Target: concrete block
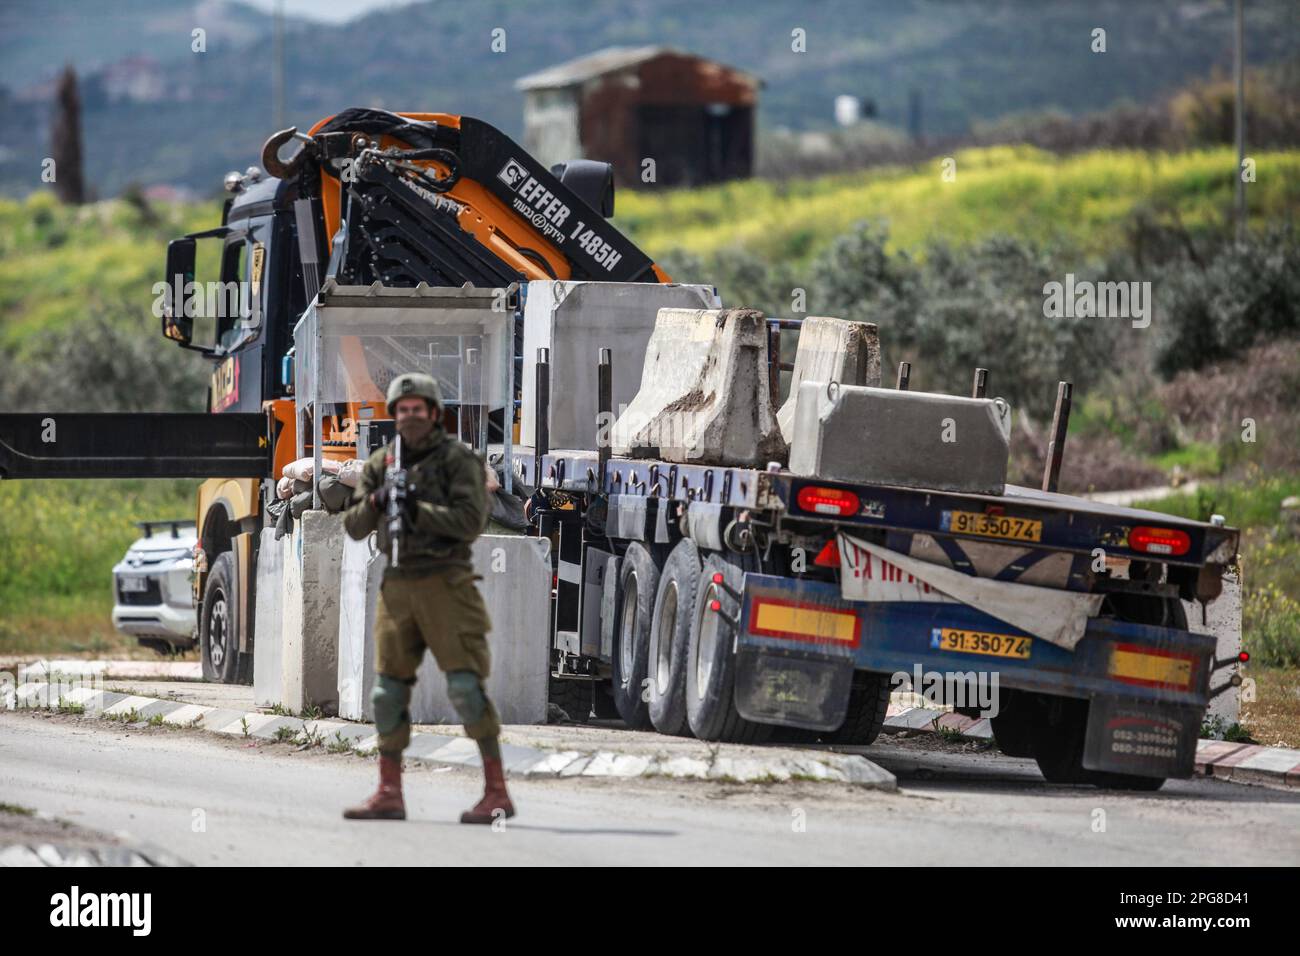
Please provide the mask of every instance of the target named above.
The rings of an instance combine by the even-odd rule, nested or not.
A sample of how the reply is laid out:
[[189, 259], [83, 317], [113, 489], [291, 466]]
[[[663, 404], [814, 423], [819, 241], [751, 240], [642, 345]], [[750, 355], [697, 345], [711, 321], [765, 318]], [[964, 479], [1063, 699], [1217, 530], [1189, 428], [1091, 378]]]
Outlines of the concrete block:
[[[475, 571], [484, 577], [477, 584], [487, 606], [493, 624], [488, 639], [492, 655], [491, 672], [484, 686], [505, 724], [545, 723], [549, 688], [550, 660], [547, 630], [551, 581], [550, 542], [546, 539], [508, 535], [484, 535], [477, 539], [472, 548]], [[410, 707], [413, 722], [423, 724], [458, 724], [460, 719], [446, 694], [446, 682], [431, 654], [426, 654], [417, 676]]]
[[293, 712], [300, 712], [309, 705], [319, 706], [326, 715], [338, 714], [338, 650], [340, 583], [344, 531], [341, 514], [331, 515], [321, 511], [307, 511], [295, 525], [290, 540], [289, 554], [285, 558], [284, 578], [283, 649], [280, 704]]
[[[474, 544], [472, 553], [475, 569], [484, 579], [477, 583], [494, 625], [488, 637], [493, 667], [486, 687], [504, 723], [545, 723], [550, 666], [546, 628], [549, 611], [550, 569], [549, 540], [513, 535], [483, 535]], [[387, 556], [376, 554], [365, 563], [364, 576], [356, 572], [361, 554], [355, 547], [345, 559], [351, 572], [341, 580], [339, 671], [340, 716], [364, 720], [374, 719], [370, 696], [374, 681], [374, 623]], [[446, 695], [446, 682], [431, 654], [426, 654], [418, 672], [410, 709], [413, 721], [418, 724], [458, 724], [460, 720]], [[352, 616], [356, 607], [364, 607], [364, 621], [359, 625]]]
[[552, 383], [549, 414], [550, 448], [596, 450], [598, 420], [597, 365], [599, 348], [612, 349], [612, 407], [616, 412], [633, 401], [641, 378], [644, 358], [659, 309], [669, 307], [692, 309], [715, 307], [717, 298], [711, 286], [670, 284], [561, 281], [544, 280], [527, 283], [525, 290], [520, 443], [535, 448], [537, 415], [535, 406], [536, 356], [538, 347], [550, 348]]
[[387, 556], [374, 549], [374, 534], [358, 541], [344, 534], [340, 569], [338, 671], [339, 717], [355, 720], [368, 719], [369, 695], [373, 682], [374, 643], [372, 634], [376, 607], [383, 570], [387, 565]]
[[828, 479], [971, 493], [1003, 494], [1009, 456], [1010, 408], [1003, 399], [976, 399], [932, 393], [840, 385], [804, 381], [799, 388], [789, 467], [794, 474], [819, 476]]
[[878, 327], [872, 323], [850, 321], [832, 317], [810, 316], [804, 319], [800, 328], [788, 399], [778, 412], [778, 421], [783, 437], [788, 444], [793, 442], [793, 431], [799, 386], [803, 381], [837, 382], [843, 385], [879, 387], [881, 378]]
[[[1194, 632], [1213, 635], [1217, 641], [1215, 657], [1220, 660], [1235, 658], [1241, 652], [1242, 632], [1242, 600], [1241, 581], [1238, 574], [1224, 571], [1221, 594], [1204, 608], [1204, 620], [1199, 602], [1183, 602], [1189, 630]], [[1232, 687], [1211, 700], [1206, 715], [1207, 719], [1220, 718], [1225, 728], [1240, 722], [1242, 687]], [[1212, 676], [1211, 687], [1216, 688], [1225, 683], [1233, 672], [1233, 668], [1225, 668]]]
[[274, 527], [262, 530], [260, 537], [255, 586], [256, 592], [254, 630], [254, 706], [271, 707], [280, 700], [281, 686], [284, 562], [287, 538], [276, 541]]
[[771, 460], [784, 461], [787, 452], [770, 399], [767, 358], [767, 325], [760, 311], [745, 309], [715, 310], [660, 309], [647, 349], [640, 387], [631, 404], [617, 417], [612, 430], [613, 454], [628, 457], [651, 457], [686, 463], [763, 467]]

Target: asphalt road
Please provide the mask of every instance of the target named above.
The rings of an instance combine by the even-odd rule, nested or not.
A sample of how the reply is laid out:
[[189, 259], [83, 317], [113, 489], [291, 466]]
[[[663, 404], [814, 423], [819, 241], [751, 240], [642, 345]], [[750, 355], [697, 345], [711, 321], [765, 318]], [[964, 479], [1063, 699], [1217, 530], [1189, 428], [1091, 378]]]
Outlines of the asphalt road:
[[[702, 781], [582, 779], [513, 781], [511, 790], [520, 814], [499, 832], [455, 822], [482, 789], [477, 773], [423, 768], [406, 773], [408, 821], [379, 823], [342, 821], [340, 808], [369, 794], [375, 774], [373, 761], [354, 756], [294, 751], [289, 745], [221, 739], [190, 730], [123, 727], [102, 721], [28, 712], [0, 713], [0, 802], [29, 807], [92, 830], [154, 845], [188, 862], [211, 865], [488, 864], [931, 864], [1236, 865], [1295, 864], [1300, 858], [1300, 794], [1204, 780], [1171, 782], [1154, 795], [1046, 785], [1031, 762], [924, 741], [885, 739], [864, 753], [899, 776], [899, 793], [873, 792], [838, 784], [736, 785]], [[0, 845], [9, 842], [4, 815], [0, 812]]]

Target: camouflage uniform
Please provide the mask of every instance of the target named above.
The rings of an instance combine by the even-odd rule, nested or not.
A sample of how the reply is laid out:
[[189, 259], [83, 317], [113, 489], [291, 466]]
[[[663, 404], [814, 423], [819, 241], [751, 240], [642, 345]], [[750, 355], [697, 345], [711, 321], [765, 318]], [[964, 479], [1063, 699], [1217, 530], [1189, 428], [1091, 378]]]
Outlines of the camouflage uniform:
[[[376, 620], [376, 687], [374, 699], [381, 752], [401, 752], [410, 742], [409, 695], [426, 647], [432, 652], [440, 669], [448, 675], [449, 695], [465, 722], [466, 733], [473, 739], [496, 736], [501, 729], [495, 709], [482, 693], [480, 684], [490, 673], [490, 653], [485, 634], [491, 629], [490, 617], [474, 582], [482, 578], [472, 570], [470, 544], [484, 530], [489, 512], [481, 457], [437, 427], [422, 445], [403, 444], [403, 463], [417, 508], [410, 528], [399, 545], [399, 567], [385, 570]], [[348, 533], [356, 540], [376, 531], [380, 552], [390, 554], [387, 521], [370, 503], [370, 494], [383, 485], [389, 445], [374, 451], [366, 462], [344, 522]]]
[[[385, 569], [376, 621], [376, 677], [372, 700], [379, 741], [380, 788], [363, 804], [344, 810], [348, 819], [405, 819], [405, 809], [401, 789], [401, 753], [410, 743], [410, 695], [426, 647], [447, 677], [448, 694], [464, 725], [467, 735], [478, 743], [485, 776], [485, 792], [480, 802], [460, 816], [463, 823], [492, 823], [515, 812], [505, 787], [499, 742], [499, 715], [482, 687], [491, 667], [486, 635], [492, 626], [485, 604], [476, 587], [470, 545], [485, 529], [489, 512], [484, 459], [447, 434], [439, 423], [441, 402], [436, 381], [424, 374], [407, 374], [394, 379], [387, 394], [390, 415], [403, 398], [416, 397], [428, 400], [432, 420], [413, 415], [397, 422], [402, 438], [402, 465], [407, 474], [406, 530], [398, 544], [398, 566]], [[391, 554], [385, 503], [385, 472], [392, 446], [384, 446], [367, 459], [344, 521], [349, 536], [359, 540], [374, 532], [382, 553]]]

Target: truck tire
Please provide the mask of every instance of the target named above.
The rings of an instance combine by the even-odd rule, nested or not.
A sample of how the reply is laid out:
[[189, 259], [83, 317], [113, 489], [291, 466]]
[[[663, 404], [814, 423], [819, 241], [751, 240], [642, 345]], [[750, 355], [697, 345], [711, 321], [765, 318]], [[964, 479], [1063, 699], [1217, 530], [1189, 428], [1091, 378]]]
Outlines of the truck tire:
[[649, 637], [654, 605], [659, 579], [659, 570], [646, 546], [633, 541], [620, 561], [612, 660], [611, 692], [619, 715], [630, 729], [641, 730], [650, 728], [648, 705], [642, 693], [647, 676]]
[[650, 680], [647, 686], [651, 723], [660, 734], [676, 736], [686, 735], [689, 729], [686, 711], [686, 663], [692, 623], [695, 615], [701, 567], [698, 548], [692, 540], [683, 537], [672, 550], [661, 572], [649, 636], [648, 673]]
[[821, 733], [822, 743], [864, 746], [870, 745], [878, 736], [885, 722], [891, 691], [891, 684], [889, 675], [858, 671], [853, 676], [844, 723], [837, 730], [827, 733]]
[[582, 724], [589, 720], [592, 708], [592, 680], [578, 678], [563, 678], [552, 675], [549, 680], [548, 693], [548, 702], [557, 705], [573, 723]]
[[1050, 719], [1041, 723], [1034, 739], [1034, 758], [1045, 778], [1051, 783], [1066, 784], [1089, 784], [1102, 788], [1151, 792], [1160, 789], [1166, 778], [1090, 770], [1083, 765], [1089, 701], [1069, 699], [1061, 703], [1059, 712], [1049, 714]]
[[[693, 734], [701, 740], [748, 743], [763, 742], [779, 728], [746, 720], [737, 711], [734, 700], [735, 656], [733, 651], [734, 635], [727, 621], [738, 619], [740, 609], [737, 601], [713, 582], [714, 575], [720, 573], [730, 591], [739, 593], [743, 585], [743, 569], [711, 553], [705, 559], [699, 576], [698, 597], [689, 637], [685, 674], [685, 696], [688, 724]], [[714, 600], [720, 605], [716, 612], [711, 606]]]
[[1003, 700], [998, 714], [989, 720], [996, 745], [1004, 755], [1022, 758], [1034, 756], [1034, 740], [1038, 724], [1046, 719], [1039, 697], [1027, 692], [1011, 690], [1003, 692]]
[[238, 637], [239, 633], [239, 598], [235, 581], [233, 554], [227, 551], [220, 554], [213, 563], [205, 585], [200, 617], [200, 653], [203, 676], [206, 680], [230, 684], [238, 683], [240, 677]]
[[1086, 732], [1087, 701], [1073, 699], [1056, 699], [1049, 702], [1033, 736], [1033, 756], [1044, 778], [1050, 783], [1063, 784], [1085, 783], [1086, 770], [1081, 766]]

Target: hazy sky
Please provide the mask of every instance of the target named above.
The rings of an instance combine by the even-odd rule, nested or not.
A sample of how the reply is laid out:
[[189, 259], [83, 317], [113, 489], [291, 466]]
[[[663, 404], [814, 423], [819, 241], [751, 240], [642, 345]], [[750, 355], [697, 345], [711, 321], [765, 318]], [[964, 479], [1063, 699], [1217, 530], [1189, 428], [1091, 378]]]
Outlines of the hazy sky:
[[[341, 22], [377, 9], [400, 7], [417, 0], [283, 0], [283, 5], [286, 15], [332, 22]], [[242, 0], [249, 5], [266, 11], [274, 11], [277, 0]]]

